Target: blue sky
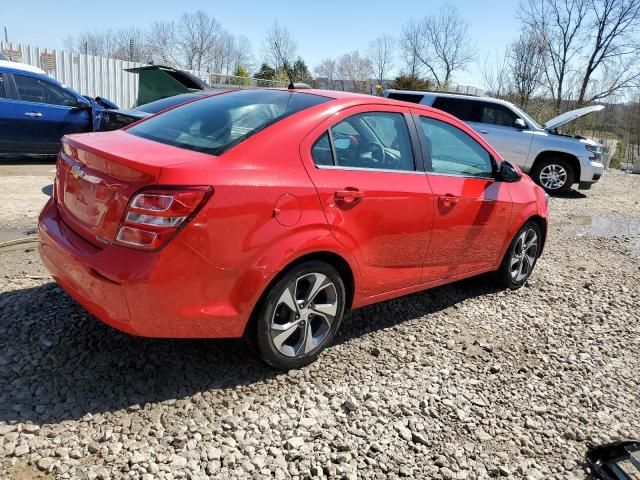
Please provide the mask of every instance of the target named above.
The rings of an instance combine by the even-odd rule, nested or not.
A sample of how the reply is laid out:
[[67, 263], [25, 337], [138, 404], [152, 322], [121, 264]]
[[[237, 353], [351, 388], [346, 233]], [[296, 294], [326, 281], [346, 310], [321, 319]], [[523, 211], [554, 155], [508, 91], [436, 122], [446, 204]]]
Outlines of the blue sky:
[[[19, 2], [0, 0], [0, 27], [7, 27], [10, 41], [34, 44], [46, 47], [61, 47], [64, 36], [87, 30], [105, 28], [115, 29], [135, 24], [143, 27], [157, 20], [162, 21], [176, 19], [184, 12], [202, 9], [217, 19], [230, 33], [247, 35], [251, 41], [256, 59], [260, 61], [262, 39], [274, 20], [287, 27], [298, 43], [298, 52], [311, 68], [327, 57], [336, 57], [348, 50], [359, 49], [362, 53], [366, 51], [369, 41], [385, 32], [398, 37], [402, 24], [412, 17], [421, 17], [436, 11], [443, 2], [439, 0], [406, 0], [394, 2], [384, 2], [349, 0], [325, 0], [318, 2], [300, 1], [254, 1], [248, 0], [232, 1], [192, 0], [178, 1], [139, 0], [96, 2], [84, 0], [23, 0]], [[519, 26], [516, 16], [518, 4], [517, 0], [457, 0], [455, 4], [470, 23], [470, 35], [476, 45], [480, 62], [488, 55], [493, 59], [496, 53], [518, 35]], [[479, 66], [474, 63], [467, 72], [459, 73], [454, 80], [459, 83], [481, 86]]]

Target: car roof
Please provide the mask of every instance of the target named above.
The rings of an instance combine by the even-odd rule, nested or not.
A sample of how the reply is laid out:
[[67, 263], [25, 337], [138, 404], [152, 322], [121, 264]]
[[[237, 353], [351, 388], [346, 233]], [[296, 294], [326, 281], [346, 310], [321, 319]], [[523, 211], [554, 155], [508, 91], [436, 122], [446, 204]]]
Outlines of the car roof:
[[455, 98], [463, 100], [478, 101], [482, 101], [499, 104], [507, 106], [513, 106], [513, 104], [507, 101], [487, 96], [479, 96], [468, 94], [453, 92], [429, 91], [405, 90], [389, 89], [385, 91], [399, 94], [420, 95], [434, 97], [438, 97]]
[[5, 60], [0, 60], [0, 68], [5, 68], [14, 70], [19, 71], [33, 73], [37, 74], [46, 75], [45, 71], [37, 67], [30, 65], [22, 63]]

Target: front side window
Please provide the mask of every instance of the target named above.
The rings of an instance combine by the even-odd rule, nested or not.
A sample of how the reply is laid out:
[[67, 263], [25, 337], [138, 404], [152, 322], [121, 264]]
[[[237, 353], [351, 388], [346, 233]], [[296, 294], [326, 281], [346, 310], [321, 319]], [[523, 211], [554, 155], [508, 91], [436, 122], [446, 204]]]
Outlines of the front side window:
[[4, 82], [4, 77], [2, 73], [0, 73], [0, 98], [7, 98], [5, 85]]
[[185, 104], [142, 122], [126, 131], [131, 134], [161, 143], [214, 155], [219, 155], [258, 132], [290, 115], [331, 100], [330, 98], [312, 94], [275, 90], [245, 90], [208, 97]]
[[513, 111], [502, 105], [485, 103], [482, 107], [481, 123], [503, 126], [512, 127], [515, 127], [515, 122], [518, 117]]
[[73, 95], [58, 86], [44, 80], [28, 76], [14, 74], [13, 76], [18, 92], [19, 97], [21, 101], [73, 107], [78, 104], [78, 99]]
[[[330, 128], [330, 137], [335, 155], [332, 162], [337, 166], [359, 168], [388, 170], [411, 171], [415, 170], [413, 153], [408, 128], [403, 114], [387, 112], [368, 112], [351, 116]], [[326, 160], [323, 153], [329, 145], [329, 135], [326, 140], [321, 137], [314, 146], [312, 154], [317, 165], [324, 165]]]
[[468, 134], [450, 124], [426, 117], [420, 117], [420, 122], [426, 139], [431, 161], [431, 171], [435, 173], [454, 175], [489, 177], [493, 174], [493, 164], [490, 154]]
[[434, 101], [432, 107], [444, 111], [466, 122], [471, 122], [476, 121], [474, 113], [474, 108], [477, 102], [470, 100], [458, 98], [444, 97], [437, 97]]

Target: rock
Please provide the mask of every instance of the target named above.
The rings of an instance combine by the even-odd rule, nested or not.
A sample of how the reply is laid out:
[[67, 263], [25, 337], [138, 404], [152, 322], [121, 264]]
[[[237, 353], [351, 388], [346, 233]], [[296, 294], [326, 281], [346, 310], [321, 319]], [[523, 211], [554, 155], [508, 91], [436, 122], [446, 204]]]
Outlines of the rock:
[[303, 438], [301, 437], [292, 437], [288, 439], [286, 443], [288, 448], [294, 450], [296, 450], [303, 446], [305, 442]]
[[21, 444], [17, 446], [16, 446], [14, 450], [13, 451], [13, 456], [16, 457], [20, 457], [25, 455], [29, 453], [30, 449], [28, 445], [26, 444]]
[[186, 466], [188, 462], [187, 458], [184, 457], [180, 455], [174, 454], [171, 458], [171, 463], [170, 461], [171, 466], [179, 468], [182, 468]]

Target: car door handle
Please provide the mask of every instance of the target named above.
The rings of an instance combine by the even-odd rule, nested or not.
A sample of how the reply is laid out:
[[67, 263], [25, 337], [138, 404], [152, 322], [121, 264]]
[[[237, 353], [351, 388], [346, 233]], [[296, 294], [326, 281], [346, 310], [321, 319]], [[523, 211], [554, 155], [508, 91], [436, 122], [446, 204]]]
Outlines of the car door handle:
[[30, 117], [42, 117], [42, 113], [40, 112], [35, 112], [31, 111], [33, 112], [27, 112], [23, 115]]
[[477, 131], [481, 134], [488, 134], [490, 133], [486, 130], [479, 130]]
[[449, 207], [459, 202], [459, 197], [447, 194], [448, 195], [443, 195], [439, 197], [439, 201], [446, 207]]
[[346, 203], [352, 203], [364, 197], [364, 192], [360, 191], [356, 189], [350, 190], [352, 189], [347, 189], [343, 190], [335, 191], [334, 195], [335, 199], [340, 200]]

